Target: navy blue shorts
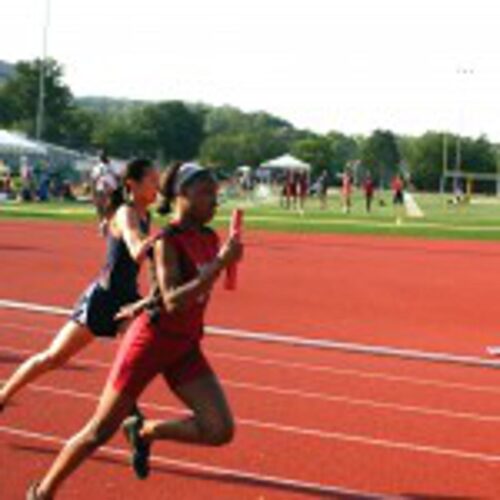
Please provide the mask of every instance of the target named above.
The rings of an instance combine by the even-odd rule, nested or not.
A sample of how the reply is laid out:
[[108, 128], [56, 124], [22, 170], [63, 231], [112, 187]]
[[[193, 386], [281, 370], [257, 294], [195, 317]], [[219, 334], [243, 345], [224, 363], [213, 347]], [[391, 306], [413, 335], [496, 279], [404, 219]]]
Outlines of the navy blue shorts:
[[123, 306], [134, 302], [140, 300], [139, 296], [129, 298], [129, 300], [117, 300], [109, 291], [105, 289], [98, 283], [94, 283], [82, 294], [74, 308], [71, 319], [79, 324], [86, 326], [96, 337], [116, 337], [121, 322], [114, 319], [116, 315]]

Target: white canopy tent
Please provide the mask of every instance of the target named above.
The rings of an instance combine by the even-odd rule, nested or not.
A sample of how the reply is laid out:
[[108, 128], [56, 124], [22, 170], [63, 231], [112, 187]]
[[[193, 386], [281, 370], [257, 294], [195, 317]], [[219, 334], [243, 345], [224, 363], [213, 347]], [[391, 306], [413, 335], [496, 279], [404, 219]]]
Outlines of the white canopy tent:
[[284, 170], [301, 171], [309, 172], [311, 169], [311, 165], [289, 154], [287, 154], [272, 160], [267, 161], [261, 165], [261, 168], [268, 169]]
[[246, 165], [238, 166], [236, 170], [241, 173], [248, 173], [252, 171], [252, 169], [251, 167]]
[[46, 147], [19, 134], [5, 130], [0, 130], [0, 152], [8, 153], [23, 154], [46, 155], [48, 151]]

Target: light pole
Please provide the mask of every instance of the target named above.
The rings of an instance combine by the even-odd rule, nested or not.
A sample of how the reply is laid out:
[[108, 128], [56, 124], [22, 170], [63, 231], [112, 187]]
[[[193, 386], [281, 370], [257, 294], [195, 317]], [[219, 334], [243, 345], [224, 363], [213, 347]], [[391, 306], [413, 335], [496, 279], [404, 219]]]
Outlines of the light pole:
[[448, 171], [448, 134], [444, 131], [442, 139], [442, 174], [441, 178], [440, 191], [443, 195], [446, 188], [447, 175]]
[[36, 119], [36, 139], [40, 141], [43, 137], [45, 106], [45, 92], [46, 64], [48, 44], [48, 36], [50, 20], [51, 0], [46, 0], [45, 7], [45, 14], [42, 37], [42, 54], [39, 71], [39, 84], [38, 99]]
[[[455, 169], [457, 172], [461, 172], [462, 162], [462, 151], [461, 136], [463, 125], [463, 103], [461, 106], [459, 103], [459, 117], [458, 130], [456, 144], [456, 154]], [[461, 67], [457, 69], [457, 76], [464, 78], [474, 75], [474, 69]], [[459, 100], [462, 96], [464, 95], [459, 95]], [[459, 91], [459, 94], [463, 94], [464, 93]], [[463, 90], [463, 86], [462, 88], [459, 90]]]

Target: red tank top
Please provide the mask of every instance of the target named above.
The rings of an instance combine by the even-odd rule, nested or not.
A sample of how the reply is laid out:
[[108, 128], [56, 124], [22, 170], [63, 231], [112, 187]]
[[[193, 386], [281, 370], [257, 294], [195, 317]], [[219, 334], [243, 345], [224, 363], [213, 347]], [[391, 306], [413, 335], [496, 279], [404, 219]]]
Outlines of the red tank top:
[[[215, 259], [219, 250], [219, 238], [213, 230], [207, 227], [185, 229], [175, 223], [171, 223], [165, 230], [165, 239], [170, 243], [177, 253], [181, 278], [179, 285], [186, 284], [197, 277], [201, 269]], [[159, 293], [158, 284], [156, 293], [157, 299], [156, 310], [152, 317], [162, 334], [196, 340], [201, 339], [204, 331], [204, 319], [205, 311], [209, 301], [210, 293], [206, 293], [184, 309], [174, 313], [168, 313], [163, 306]]]
[[344, 195], [350, 195], [352, 190], [352, 181], [350, 176], [346, 174], [344, 174], [342, 180], [342, 191]]

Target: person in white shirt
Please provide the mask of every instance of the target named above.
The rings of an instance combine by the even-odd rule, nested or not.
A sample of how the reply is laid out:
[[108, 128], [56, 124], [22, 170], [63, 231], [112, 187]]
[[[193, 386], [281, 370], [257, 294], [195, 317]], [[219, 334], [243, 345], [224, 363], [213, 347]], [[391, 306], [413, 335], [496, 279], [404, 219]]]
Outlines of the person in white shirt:
[[110, 204], [110, 200], [114, 193], [120, 188], [121, 178], [118, 169], [113, 166], [105, 152], [100, 155], [100, 162], [93, 167], [91, 174], [92, 198], [95, 206], [99, 220], [99, 228], [102, 235], [106, 235], [108, 224], [108, 208]]

